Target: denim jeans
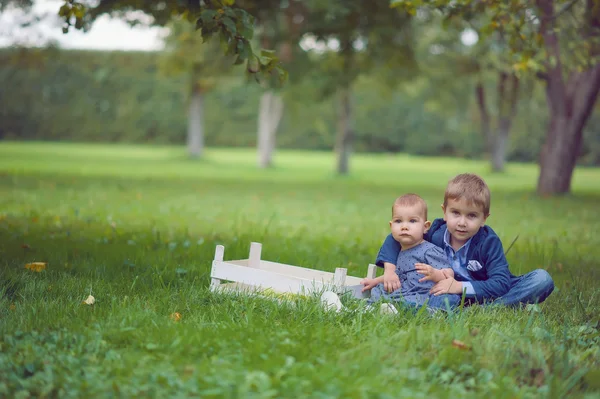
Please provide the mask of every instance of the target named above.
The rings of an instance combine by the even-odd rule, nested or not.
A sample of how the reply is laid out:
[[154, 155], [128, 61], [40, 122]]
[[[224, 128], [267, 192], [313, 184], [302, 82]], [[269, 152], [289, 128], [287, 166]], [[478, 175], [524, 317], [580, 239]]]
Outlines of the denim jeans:
[[447, 309], [446, 304], [446, 299], [451, 310], [459, 306], [461, 301], [461, 295], [455, 294], [443, 294], [438, 296], [431, 295], [427, 304], [428, 308], [440, 309], [445, 310]]
[[446, 310], [446, 298], [451, 309], [457, 308], [461, 301], [461, 295], [451, 294], [445, 294], [436, 296], [425, 293], [418, 295], [412, 294], [407, 298], [403, 298], [400, 288], [391, 293], [387, 293], [383, 287], [383, 283], [381, 283], [371, 289], [371, 297], [366, 301], [370, 304], [381, 301], [385, 301], [394, 303], [400, 307], [417, 309], [421, 307], [426, 300], [428, 308]]
[[523, 304], [541, 303], [554, 291], [554, 283], [548, 272], [542, 269], [538, 269], [524, 275], [511, 278], [511, 286], [508, 293], [494, 301], [493, 304], [500, 304], [508, 306], [516, 306]]

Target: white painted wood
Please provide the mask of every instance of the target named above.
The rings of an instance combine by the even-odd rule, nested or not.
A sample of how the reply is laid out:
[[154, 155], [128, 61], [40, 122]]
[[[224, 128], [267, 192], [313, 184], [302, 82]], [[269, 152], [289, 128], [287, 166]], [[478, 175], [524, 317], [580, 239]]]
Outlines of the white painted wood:
[[327, 285], [319, 281], [303, 279], [296, 277], [288, 276], [264, 270], [229, 264], [227, 262], [213, 261], [211, 273], [211, 278], [216, 278], [222, 280], [227, 280], [255, 286], [263, 288], [270, 288], [277, 292], [303, 293], [307, 293], [324, 290]]
[[346, 276], [345, 283], [346, 286], [351, 286], [360, 284], [360, 283], [363, 279], [364, 278], [352, 276]]
[[345, 268], [336, 268], [334, 276], [334, 285], [336, 288], [340, 288], [344, 286], [347, 273], [347, 269]]
[[333, 283], [334, 273], [328, 272], [296, 266], [273, 262], [269, 261], [261, 260], [261, 269], [270, 271], [281, 274], [288, 275], [300, 278], [309, 279], [313, 279], [321, 281], [325, 281]]
[[[313, 279], [333, 284], [334, 280], [334, 273], [285, 264], [263, 260], [261, 260], [261, 269], [275, 272], [276, 273], [293, 276], [306, 279]], [[359, 284], [363, 277], [348, 276], [347, 274], [345, 282], [346, 285], [354, 285]]]
[[261, 264], [261, 259], [262, 244], [260, 243], [255, 242], [251, 242], [249, 254], [248, 266], [254, 268], [260, 268]]
[[377, 272], [377, 266], [373, 264], [369, 264], [368, 267], [367, 276], [365, 277], [372, 279], [376, 278]]
[[216, 248], [215, 253], [214, 260], [221, 261], [223, 261], [224, 257], [224, 246], [222, 245], [217, 245]]
[[[319, 292], [323, 290], [350, 291], [356, 298], [365, 298], [369, 293], [360, 293], [362, 277], [348, 276], [346, 268], [336, 268], [335, 273], [327, 272], [308, 268], [261, 260], [262, 244], [252, 242], [250, 248], [249, 259], [223, 261], [224, 255], [224, 246], [220, 245], [216, 247], [214, 260], [211, 271], [210, 290], [225, 289], [246, 292], [268, 289], [281, 293], [308, 294], [315, 291]], [[377, 269], [375, 265], [369, 264], [366, 277], [375, 278]], [[222, 283], [223, 280], [233, 281], [231, 283]]]
[[[223, 261], [224, 255], [224, 246], [222, 245], [217, 245], [215, 251], [214, 260], [217, 261]], [[220, 279], [215, 278], [211, 278], [210, 288], [212, 290], [218, 287], [221, 283]]]
[[241, 260], [228, 260], [225, 262], [230, 263], [235, 265], [244, 266], [249, 266], [249, 260], [247, 259], [243, 259]]

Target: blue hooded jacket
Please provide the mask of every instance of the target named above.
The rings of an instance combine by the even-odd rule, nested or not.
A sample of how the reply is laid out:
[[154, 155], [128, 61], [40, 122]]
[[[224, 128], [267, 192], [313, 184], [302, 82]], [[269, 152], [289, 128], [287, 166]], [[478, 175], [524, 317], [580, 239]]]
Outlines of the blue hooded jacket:
[[[467, 254], [467, 264], [480, 265], [476, 267], [468, 267], [469, 274], [475, 295], [474, 299], [480, 302], [489, 301], [503, 296], [509, 291], [511, 280], [514, 276], [510, 273], [503, 249], [501, 241], [494, 231], [489, 226], [485, 225], [472, 237]], [[382, 268], [384, 262], [395, 264], [401, 247], [390, 233], [386, 238], [377, 256], [376, 264]], [[444, 236], [447, 229], [446, 223], [443, 219], [439, 218], [434, 220], [428, 232], [424, 235], [424, 239], [443, 249], [445, 247]]]

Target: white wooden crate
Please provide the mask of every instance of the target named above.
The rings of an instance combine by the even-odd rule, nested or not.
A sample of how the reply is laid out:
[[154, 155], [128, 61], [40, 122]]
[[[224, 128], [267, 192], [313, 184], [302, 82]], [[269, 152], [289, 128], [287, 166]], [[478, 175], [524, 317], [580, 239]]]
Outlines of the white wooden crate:
[[[313, 293], [319, 293], [328, 290], [342, 294], [346, 292], [357, 298], [365, 298], [370, 296], [370, 292], [362, 292], [361, 277], [349, 276], [346, 268], [336, 268], [335, 273], [328, 272], [291, 265], [261, 260], [262, 243], [251, 242], [248, 259], [224, 261], [224, 246], [217, 245], [211, 271], [211, 290], [223, 289], [239, 291], [252, 291], [271, 290], [277, 293], [287, 293], [307, 295]], [[366, 277], [376, 278], [376, 265], [369, 264]]]

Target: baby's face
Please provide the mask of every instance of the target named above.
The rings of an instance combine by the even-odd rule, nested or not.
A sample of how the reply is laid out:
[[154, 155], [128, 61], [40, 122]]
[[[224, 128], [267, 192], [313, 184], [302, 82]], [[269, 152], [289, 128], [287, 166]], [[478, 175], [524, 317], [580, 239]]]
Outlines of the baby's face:
[[393, 209], [392, 219], [390, 223], [391, 232], [395, 240], [399, 242], [403, 251], [419, 244], [422, 242], [424, 233], [429, 229], [430, 222], [425, 219], [423, 207], [419, 204], [411, 206], [395, 206]]

